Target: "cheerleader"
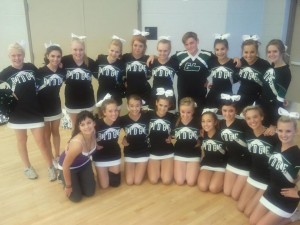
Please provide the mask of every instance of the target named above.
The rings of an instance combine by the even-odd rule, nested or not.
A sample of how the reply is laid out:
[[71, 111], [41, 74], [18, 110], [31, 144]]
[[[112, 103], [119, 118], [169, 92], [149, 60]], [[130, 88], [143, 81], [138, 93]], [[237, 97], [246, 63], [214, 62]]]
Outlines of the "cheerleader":
[[241, 96], [241, 100], [237, 102], [238, 110], [239, 114], [246, 106], [253, 105], [253, 103], [257, 101], [262, 91], [262, 78], [266, 71], [270, 68], [270, 64], [265, 60], [258, 57], [258, 53], [259, 39], [257, 35], [250, 36], [245, 34], [243, 37], [242, 50], [241, 67], [239, 73], [240, 86], [237, 94]]
[[[46, 49], [45, 57], [44, 59], [45, 63], [44, 67], [39, 68], [37, 75], [38, 96], [41, 107], [43, 113], [45, 124], [45, 138], [46, 144], [53, 157], [53, 163], [57, 168], [57, 164], [60, 153], [60, 135], [59, 131], [60, 119], [62, 116], [61, 102], [59, 94], [60, 93], [60, 89], [65, 79], [65, 71], [59, 67], [61, 62], [62, 54], [63, 53], [59, 45], [50, 43], [49, 45], [45, 43]], [[54, 154], [52, 153], [51, 140], [51, 135], [54, 149]]]
[[204, 131], [204, 135], [201, 148], [204, 150], [204, 156], [201, 162], [201, 167], [200, 172], [198, 178], [198, 186], [200, 190], [204, 192], [209, 191], [213, 193], [217, 193], [221, 192], [223, 188], [225, 169], [226, 165], [227, 157], [226, 149], [224, 145], [224, 142], [221, 137], [221, 134], [218, 128], [218, 119], [216, 114], [215, 114], [217, 110], [205, 108], [203, 111], [201, 118], [201, 124]]
[[50, 181], [56, 180], [56, 171], [52, 164], [52, 159], [51, 154], [48, 150], [44, 138], [44, 120], [38, 100], [36, 90], [36, 83], [35, 81], [37, 72], [37, 68], [31, 63], [24, 63], [25, 53], [24, 49], [21, 44], [15, 43], [10, 45], [8, 50], [11, 63], [11, 65], [4, 69], [0, 74], [0, 79], [6, 83], [1, 85], [0, 86], [2, 88], [6, 88], [5, 92], [9, 92], [14, 95], [17, 100], [9, 115], [8, 127], [14, 129], [16, 137], [18, 152], [25, 167], [24, 172], [25, 176], [30, 179], [36, 179], [38, 176], [35, 170], [32, 166], [29, 159], [27, 145], [27, 129], [30, 129], [37, 144], [48, 166], [48, 177]]
[[291, 72], [287, 63], [285, 46], [282, 41], [277, 39], [273, 39], [267, 44], [266, 51], [267, 57], [273, 68], [268, 69], [264, 75], [262, 80], [263, 84], [262, 93], [257, 103], [260, 104], [264, 111], [268, 116], [264, 122], [267, 127], [273, 126], [273, 132], [275, 129], [276, 123], [279, 117], [277, 112], [279, 107], [283, 107], [284, 103], [284, 99], [291, 81]]
[[196, 104], [192, 98], [187, 97], [180, 100], [179, 105], [179, 110], [180, 116], [177, 121], [174, 131], [174, 135], [176, 140], [175, 146], [174, 163], [174, 179], [177, 185], [183, 185], [186, 181], [189, 186], [194, 186], [197, 180], [198, 175], [199, 171], [200, 159], [201, 154], [199, 146], [200, 146], [198, 138], [199, 138], [199, 123], [197, 119], [194, 115]]
[[[153, 64], [150, 65], [150, 70], [152, 74], [153, 79], [153, 83], [151, 93], [151, 99], [150, 103], [149, 108], [154, 109], [155, 109], [156, 103], [156, 98], [157, 88], [163, 88], [166, 90], [172, 90], [174, 94], [173, 88], [173, 84], [174, 78], [178, 70], [178, 63], [173, 59], [175, 58], [169, 59], [169, 55], [171, 51], [171, 42], [169, 37], [165, 36], [161, 36], [158, 41], [157, 46], [158, 57], [154, 59]], [[172, 98], [172, 104], [171, 110], [175, 109], [175, 105], [176, 101], [175, 99], [175, 95], [173, 95]]]
[[128, 185], [140, 185], [143, 181], [147, 168], [147, 163], [149, 158], [148, 139], [148, 129], [149, 123], [148, 114], [141, 112], [142, 106], [142, 100], [139, 96], [131, 95], [127, 99], [128, 114], [121, 117], [121, 123], [123, 128], [125, 132], [125, 136], [123, 140], [124, 149], [125, 167], [125, 180]]
[[274, 147], [278, 144], [279, 140], [278, 141], [277, 135], [267, 136], [265, 134], [267, 128], [263, 124], [264, 114], [261, 108], [257, 106], [247, 106], [243, 111], [244, 118], [250, 128], [249, 133], [246, 133], [246, 140], [248, 149], [251, 155], [251, 164], [249, 176], [246, 184], [242, 191], [241, 195], [238, 202], [238, 209], [243, 212], [249, 217], [254, 209], [258, 203], [260, 198], [263, 194], [267, 187], [270, 181], [270, 173], [268, 165], [269, 156], [273, 151]]
[[206, 97], [206, 107], [211, 108], [216, 108], [220, 109], [221, 103], [220, 97], [221, 93], [232, 95], [233, 94], [232, 89], [232, 85], [238, 81], [238, 70], [236, 67], [236, 63], [233, 62], [233, 59], [228, 58], [227, 54], [229, 49], [228, 44], [227, 38], [228, 38], [230, 34], [225, 34], [221, 35], [219, 34], [215, 34], [214, 49], [216, 57], [212, 58], [209, 63], [210, 75], [212, 82], [208, 84], [209, 91]]
[[171, 142], [171, 132], [174, 127], [174, 114], [167, 112], [172, 105], [173, 90], [162, 90], [158, 88], [156, 104], [156, 111], [149, 111], [149, 115], [150, 119], [149, 128], [150, 155], [148, 165], [148, 175], [149, 181], [153, 184], [157, 184], [160, 178], [161, 178], [163, 184], [171, 184], [173, 180], [173, 166], [174, 148]]
[[66, 71], [66, 76], [65, 99], [65, 105], [67, 113], [69, 113], [72, 123], [74, 124], [76, 120], [76, 115], [81, 111], [85, 110], [89, 111], [93, 111], [95, 103], [94, 94], [92, 83], [92, 73], [95, 67], [95, 63], [93, 60], [86, 56], [85, 49], [85, 41], [84, 43], [85, 36], [77, 36], [72, 33], [72, 40], [71, 44], [72, 54], [63, 57], [62, 62], [63, 66]]
[[151, 76], [149, 69], [146, 64], [149, 56], [145, 55], [147, 47], [146, 43], [147, 41], [146, 36], [150, 33], [146, 32], [141, 32], [135, 29], [133, 32], [132, 42], [131, 40], [132, 51], [131, 53], [127, 53], [122, 56], [122, 60], [125, 65], [125, 78], [126, 96], [128, 97], [133, 94], [141, 97], [145, 101], [145, 105], [149, 105], [151, 91], [151, 87], [147, 80], [149, 80]]
[[97, 143], [101, 149], [93, 154], [93, 160], [96, 168], [98, 181], [100, 187], [104, 189], [110, 187], [119, 187], [121, 180], [120, 168], [121, 160], [121, 150], [118, 141], [120, 133], [121, 128], [120, 123], [118, 106], [117, 102], [113, 99], [107, 99], [96, 104], [99, 106], [99, 115], [101, 115], [101, 118], [96, 120], [96, 133]]
[[117, 102], [119, 109], [121, 109], [122, 102], [123, 82], [124, 63], [119, 59], [122, 54], [122, 49], [124, 40], [114, 35], [109, 47], [108, 55], [98, 55], [96, 62], [97, 68], [94, 74], [95, 77], [98, 81], [99, 86], [97, 92], [97, 102], [103, 99], [105, 95], [109, 93]]
[[95, 121], [93, 116], [91, 112], [85, 111], [81, 111], [78, 115], [75, 123], [70, 141], [68, 143], [67, 149], [61, 154], [58, 165], [60, 176], [62, 179], [66, 196], [73, 202], [79, 202], [82, 198], [83, 195], [89, 197], [95, 194], [96, 185], [93, 172], [91, 160], [91, 156], [96, 149], [95, 128]]
[[250, 217], [250, 223], [260, 225], [287, 224], [300, 219], [298, 207], [300, 197], [296, 186], [300, 165], [300, 149], [296, 144], [295, 137], [297, 133], [297, 122], [293, 119], [295, 115], [299, 119], [299, 114], [286, 113], [278, 119], [277, 130], [278, 137], [281, 143], [269, 158], [269, 166], [271, 171], [270, 182], [262, 197], [261, 197], [257, 206]]
[[250, 153], [248, 152], [247, 145], [245, 139], [245, 132], [249, 129], [247, 125], [244, 120], [236, 118], [236, 114], [237, 110], [236, 101], [240, 100], [240, 96], [236, 95], [231, 96], [226, 94], [221, 94], [221, 98], [225, 101], [223, 101], [221, 109], [224, 119], [220, 121], [221, 138], [225, 143], [226, 147], [228, 151], [228, 157], [225, 174], [224, 181], [224, 195], [231, 196], [234, 200], [238, 200], [241, 192], [243, 188], [246, 183], [249, 172], [251, 161]]

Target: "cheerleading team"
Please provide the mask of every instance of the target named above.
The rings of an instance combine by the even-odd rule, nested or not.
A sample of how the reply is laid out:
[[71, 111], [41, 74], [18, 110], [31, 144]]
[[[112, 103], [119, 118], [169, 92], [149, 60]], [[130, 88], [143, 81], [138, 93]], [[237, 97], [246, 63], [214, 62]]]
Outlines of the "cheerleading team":
[[161, 178], [162, 184], [171, 184], [173, 181], [173, 171], [174, 147], [171, 141], [171, 133], [174, 127], [175, 121], [175, 115], [167, 111], [172, 107], [173, 101], [173, 90], [164, 90], [166, 91], [156, 93], [158, 94], [155, 103], [156, 106], [154, 111], [148, 111], [150, 121], [149, 124], [149, 147], [150, 153], [147, 170], [148, 174], [148, 180], [153, 184], [157, 184]]
[[72, 54], [62, 57], [62, 63], [63, 67], [66, 71], [65, 92], [65, 106], [66, 110], [70, 117], [73, 125], [76, 120], [76, 116], [79, 112], [84, 110], [93, 111], [95, 107], [94, 90], [93, 92], [92, 79], [93, 73], [95, 66], [95, 62], [85, 54], [85, 36], [79, 36], [72, 34], [71, 49]]
[[143, 182], [147, 169], [147, 165], [149, 158], [148, 136], [149, 122], [149, 117], [147, 113], [142, 112], [142, 97], [135, 95], [130, 95], [127, 99], [128, 114], [121, 117], [121, 124], [125, 132], [125, 136], [123, 140], [124, 150], [125, 172], [125, 180], [128, 185], [139, 185]]
[[24, 47], [18, 43], [12, 43], [8, 49], [8, 54], [11, 64], [11, 65], [1, 71], [0, 76], [0, 80], [4, 81], [5, 85], [1, 84], [1, 88], [6, 88], [5, 92], [10, 92], [16, 99], [9, 115], [8, 127], [14, 130], [16, 137], [17, 146], [18, 152], [25, 168], [24, 171], [25, 176], [30, 179], [36, 179], [38, 175], [30, 162], [28, 153], [27, 142], [28, 138], [27, 134], [27, 130], [30, 129], [35, 141], [43, 156], [48, 167], [48, 177], [50, 181], [56, 180], [56, 172], [54, 167], [52, 164], [52, 154], [46, 144], [44, 134], [44, 116], [39, 103], [36, 91], [36, 83], [37, 69], [32, 63], [24, 63], [25, 53]]
[[[60, 153], [60, 134], [59, 132], [60, 120], [62, 116], [61, 101], [59, 94], [60, 93], [60, 89], [65, 79], [65, 71], [59, 67], [61, 62], [62, 55], [62, 51], [60, 47], [56, 44], [49, 43], [51, 44], [45, 44], [46, 48], [45, 59], [44, 57], [45, 66], [39, 68], [37, 73], [36, 80], [38, 88], [38, 98], [44, 118], [45, 124], [45, 140], [47, 147], [52, 154], [53, 162], [54, 166], [57, 167], [57, 165]], [[53, 143], [54, 154], [53, 155], [52, 148]], [[51, 136], [52, 138], [52, 145], [51, 142]]]
[[96, 168], [99, 187], [104, 189], [110, 187], [118, 187], [121, 182], [121, 171], [120, 167], [121, 161], [121, 150], [118, 141], [120, 133], [121, 128], [119, 114], [118, 103], [113, 99], [106, 99], [99, 105], [98, 116], [100, 116], [96, 121], [96, 135], [97, 143], [99, 150], [93, 154], [93, 158], [94, 164]]
[[99, 86], [97, 92], [97, 102], [104, 100], [105, 96], [110, 96], [115, 99], [118, 105], [119, 109], [121, 109], [123, 92], [124, 92], [123, 83], [123, 75], [125, 68], [123, 63], [120, 59], [122, 54], [123, 44], [124, 40], [114, 35], [110, 43], [108, 51], [108, 55], [98, 55], [96, 62], [96, 70], [93, 76], [97, 79]]
[[263, 121], [265, 117], [262, 109], [257, 105], [253, 106], [248, 106], [242, 111], [247, 125], [252, 129], [247, 132], [245, 137], [247, 144], [248, 149], [251, 155], [251, 165], [249, 175], [247, 182], [243, 189], [240, 197], [238, 201], [238, 209], [243, 212], [249, 217], [258, 203], [259, 199], [263, 194], [267, 187], [270, 181], [270, 172], [268, 164], [268, 160], [274, 149], [279, 143], [278, 138], [276, 134], [270, 135], [265, 135], [267, 128], [263, 125]]
[[225, 171], [227, 160], [227, 152], [224, 141], [222, 140], [221, 135], [219, 128], [219, 122], [216, 114], [216, 110], [205, 108], [203, 111], [201, 118], [201, 125], [204, 132], [202, 143], [201, 147], [204, 153], [204, 155], [201, 161], [201, 165], [200, 172], [198, 178], [198, 186], [200, 190], [204, 192], [208, 191], [214, 193], [218, 193], [222, 191], [223, 187]]

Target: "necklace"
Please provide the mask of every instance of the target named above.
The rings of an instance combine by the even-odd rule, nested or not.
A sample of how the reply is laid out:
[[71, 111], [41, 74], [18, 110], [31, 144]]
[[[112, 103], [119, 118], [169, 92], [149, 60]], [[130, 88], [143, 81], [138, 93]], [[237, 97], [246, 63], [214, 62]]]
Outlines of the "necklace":
[[86, 150], [90, 151], [91, 149], [92, 141], [92, 137], [89, 142], [90, 143], [87, 142], [83, 134], [81, 132], [82, 137], [83, 137], [86, 149]]

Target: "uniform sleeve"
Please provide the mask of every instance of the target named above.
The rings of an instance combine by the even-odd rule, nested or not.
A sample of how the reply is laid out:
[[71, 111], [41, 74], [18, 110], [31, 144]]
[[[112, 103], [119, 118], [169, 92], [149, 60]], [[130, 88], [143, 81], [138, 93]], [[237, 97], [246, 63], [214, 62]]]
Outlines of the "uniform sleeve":
[[277, 96], [277, 100], [279, 101], [285, 98], [287, 91], [291, 81], [291, 73], [289, 68], [287, 67], [286, 69], [281, 72], [283, 73], [278, 74], [278, 77], [276, 79], [275, 87], [277, 90], [278, 95]]
[[92, 69], [93, 77], [98, 80], [98, 67], [100, 62], [99, 61], [100, 56], [99, 54], [96, 60], [95, 59], [95, 64], [93, 70]]

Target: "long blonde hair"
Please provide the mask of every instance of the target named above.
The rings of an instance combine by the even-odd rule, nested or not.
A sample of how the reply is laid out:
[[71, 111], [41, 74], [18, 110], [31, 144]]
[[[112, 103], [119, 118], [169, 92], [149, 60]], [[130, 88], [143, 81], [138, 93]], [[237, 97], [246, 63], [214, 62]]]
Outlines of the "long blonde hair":
[[80, 39], [76, 37], [73, 37], [72, 39], [72, 43], [78, 43], [82, 45], [84, 49], [84, 53], [83, 60], [84, 64], [88, 67], [89, 65], [89, 61], [85, 51], [86, 47], [84, 40]]

